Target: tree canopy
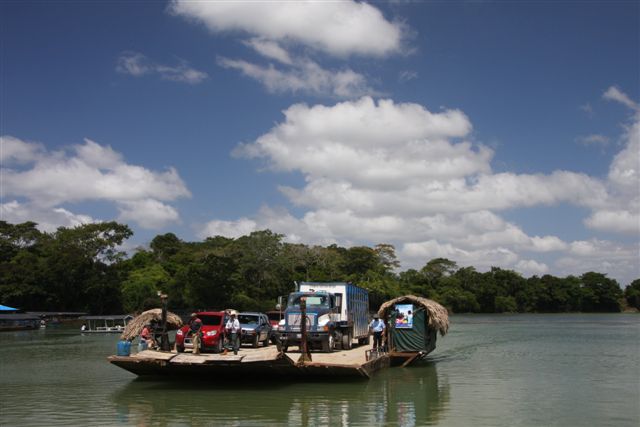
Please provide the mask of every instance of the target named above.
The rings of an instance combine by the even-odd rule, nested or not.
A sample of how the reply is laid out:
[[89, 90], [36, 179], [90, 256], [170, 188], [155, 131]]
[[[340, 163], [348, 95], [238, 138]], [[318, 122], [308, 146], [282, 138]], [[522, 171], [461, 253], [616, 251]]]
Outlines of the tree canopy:
[[158, 291], [169, 294], [171, 309], [178, 310], [236, 308], [242, 310], [272, 310], [278, 298], [294, 290], [295, 281], [349, 281], [369, 290], [372, 311], [387, 300], [409, 293], [437, 300], [453, 312], [568, 312], [573, 311], [618, 312], [625, 305], [640, 309], [640, 279], [635, 280], [623, 291], [615, 280], [596, 272], [587, 272], [580, 276], [556, 277], [551, 275], [524, 277], [515, 271], [494, 267], [488, 272], [479, 272], [472, 266], [458, 266], [455, 261], [444, 258], [427, 259], [423, 268], [400, 271], [394, 246], [384, 242], [373, 247], [357, 246], [348, 248], [332, 245], [326, 247], [287, 243], [282, 235], [266, 230], [253, 232], [235, 239], [217, 236], [198, 242], [185, 242], [172, 233], [155, 236], [148, 248], [139, 248], [129, 257], [120, 248], [133, 233], [128, 226], [112, 222], [88, 224], [72, 228], [60, 228], [53, 233], [40, 232], [32, 221], [14, 225], [0, 220], [0, 303], [32, 310], [59, 310], [82, 311], [98, 314], [141, 311], [159, 304]]

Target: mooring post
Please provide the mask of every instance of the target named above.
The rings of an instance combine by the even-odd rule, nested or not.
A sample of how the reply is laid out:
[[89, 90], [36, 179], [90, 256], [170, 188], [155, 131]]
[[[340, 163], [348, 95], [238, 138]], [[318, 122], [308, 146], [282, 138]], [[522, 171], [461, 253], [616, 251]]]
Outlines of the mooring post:
[[307, 335], [307, 327], [306, 304], [306, 297], [302, 297], [300, 300], [301, 317], [300, 322], [301, 336], [301, 340], [300, 349], [302, 353], [297, 363], [302, 364], [312, 361], [310, 352], [308, 348]]
[[168, 297], [166, 294], [160, 293], [159, 295], [162, 302], [162, 313], [161, 318], [162, 326], [162, 330], [160, 342], [160, 349], [163, 351], [171, 351], [167, 331], [167, 307]]

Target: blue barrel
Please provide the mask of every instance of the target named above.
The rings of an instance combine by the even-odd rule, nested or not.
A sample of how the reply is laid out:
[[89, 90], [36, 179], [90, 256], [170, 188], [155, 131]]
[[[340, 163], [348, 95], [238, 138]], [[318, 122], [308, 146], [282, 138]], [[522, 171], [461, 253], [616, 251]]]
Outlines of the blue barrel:
[[117, 347], [117, 355], [120, 356], [128, 356], [130, 355], [131, 347], [131, 342], [126, 340], [122, 340], [118, 342]]
[[147, 350], [148, 346], [147, 341], [143, 339], [142, 338], [138, 344], [138, 352], [140, 352], [146, 350]]

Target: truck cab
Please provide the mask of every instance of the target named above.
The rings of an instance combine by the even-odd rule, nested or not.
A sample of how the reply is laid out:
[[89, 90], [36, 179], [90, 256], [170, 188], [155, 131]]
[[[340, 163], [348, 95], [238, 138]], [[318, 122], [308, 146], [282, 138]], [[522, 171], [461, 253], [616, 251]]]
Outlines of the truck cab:
[[301, 322], [302, 316], [301, 301], [304, 297], [306, 303], [307, 333], [307, 340], [311, 348], [319, 348], [326, 352], [332, 352], [338, 343], [343, 349], [350, 349], [354, 337], [360, 340], [368, 339], [368, 295], [367, 291], [354, 285], [341, 282], [330, 283], [304, 282], [299, 285], [299, 289], [289, 295], [284, 316], [278, 326], [278, 337], [285, 351], [291, 345], [301, 346]]

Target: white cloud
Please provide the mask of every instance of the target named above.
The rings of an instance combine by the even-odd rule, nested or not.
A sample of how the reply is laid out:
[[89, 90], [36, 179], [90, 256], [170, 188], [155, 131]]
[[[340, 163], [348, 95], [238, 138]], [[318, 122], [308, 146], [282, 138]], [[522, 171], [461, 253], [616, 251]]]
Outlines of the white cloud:
[[621, 103], [629, 108], [634, 110], [638, 110], [639, 108], [638, 104], [631, 99], [626, 93], [622, 92], [617, 86], [612, 86], [607, 89], [603, 95], [603, 98], [607, 100], [614, 101]]
[[637, 212], [632, 212], [625, 210], [611, 211], [613, 210], [603, 210], [595, 212], [585, 220], [585, 223], [588, 227], [599, 230], [621, 233], [627, 233], [640, 234], [640, 217]]
[[267, 58], [274, 59], [284, 64], [291, 65], [293, 64], [293, 60], [287, 51], [276, 42], [260, 38], [253, 38], [244, 42], [244, 44]]
[[41, 144], [35, 143], [26, 143], [17, 138], [7, 135], [3, 136], [0, 136], [0, 161], [4, 167], [5, 166], [14, 163], [18, 163], [18, 164], [31, 162], [37, 159], [44, 150], [44, 148]]
[[534, 260], [520, 260], [515, 266], [518, 272], [528, 276], [533, 275], [542, 275], [549, 272], [549, 268], [546, 264], [538, 262]]
[[575, 241], [570, 244], [570, 250], [556, 261], [556, 270], [562, 274], [580, 274], [591, 271], [595, 271], [607, 274], [611, 277], [615, 278], [624, 286], [640, 276], [640, 245], [637, 243], [626, 245], [610, 241], [592, 239], [583, 241]]
[[416, 71], [404, 70], [399, 73], [398, 80], [402, 82], [405, 82], [418, 78], [418, 74]]
[[611, 163], [606, 183], [607, 189], [607, 196], [601, 203], [594, 205], [592, 214], [584, 221], [586, 226], [598, 230], [617, 233], [627, 233], [640, 234], [640, 111], [637, 104], [617, 88], [612, 87], [604, 94], [605, 98], [617, 101], [630, 108], [633, 112], [630, 123], [625, 127], [625, 131], [623, 136], [624, 148], [616, 155]]
[[122, 53], [118, 59], [116, 69], [119, 73], [126, 74], [136, 77], [147, 75], [157, 75], [166, 80], [191, 84], [197, 84], [202, 82], [208, 77], [207, 73], [195, 69], [189, 66], [187, 62], [182, 60], [175, 66], [171, 66], [155, 63], [141, 53], [128, 51]]
[[[572, 261], [577, 266], [586, 259], [608, 259], [607, 253], [597, 249], [591, 241], [569, 243], [554, 235], [530, 235], [520, 226], [503, 218], [499, 211], [537, 206], [573, 205], [591, 210], [591, 217], [584, 222], [591, 227], [614, 231], [633, 230], [629, 225], [637, 216], [637, 153], [634, 123], [625, 131], [626, 145], [612, 161], [609, 176], [603, 179], [572, 171], [559, 170], [546, 174], [495, 173], [491, 167], [494, 150], [470, 140], [472, 125], [464, 113], [458, 110], [430, 111], [421, 105], [366, 98], [338, 103], [332, 106], [296, 104], [284, 111], [284, 120], [251, 143], [238, 146], [234, 155], [263, 160], [273, 171], [302, 173], [304, 184], [298, 187], [282, 186], [280, 190], [292, 204], [305, 210], [297, 217], [286, 210], [264, 207], [252, 218], [215, 224], [217, 230], [225, 228], [235, 232], [250, 220], [251, 230], [268, 228], [286, 235], [289, 241], [313, 244], [371, 244], [386, 242], [397, 246], [404, 268], [422, 266], [432, 257], [447, 257], [463, 265], [473, 265], [480, 269], [495, 266], [515, 269], [528, 274], [569, 271]], [[631, 277], [639, 271], [629, 261], [630, 248], [622, 245], [617, 248], [621, 269], [615, 277]], [[600, 242], [599, 247], [615, 247], [614, 243]], [[564, 260], [553, 265], [548, 259]]]
[[610, 139], [604, 135], [596, 134], [593, 134], [585, 136], [580, 137], [576, 140], [581, 144], [587, 146], [606, 146], [610, 144]]
[[24, 204], [14, 200], [4, 204], [0, 203], [0, 218], [8, 222], [17, 224], [28, 221], [32, 221], [37, 223], [40, 230], [48, 232], [54, 231], [59, 227], [74, 227], [79, 225], [91, 223], [99, 221], [87, 215], [75, 214], [63, 208], [51, 208], [38, 206], [37, 204]]
[[235, 221], [214, 220], [207, 223], [198, 235], [202, 238], [220, 236], [235, 238], [250, 234], [252, 232], [258, 230], [255, 222], [245, 217]]
[[118, 203], [120, 212], [119, 220], [125, 222], [132, 221], [138, 223], [142, 228], [151, 229], [158, 229], [163, 227], [170, 223], [178, 222], [180, 216], [174, 207], [153, 199], [142, 199], [144, 200], [123, 201]]
[[26, 203], [7, 207], [16, 218], [23, 216], [25, 220], [38, 217], [41, 221], [51, 211], [57, 212], [48, 223], [63, 225], [93, 221], [89, 216], [74, 214], [63, 208], [64, 204], [92, 201], [104, 201], [114, 203], [121, 212], [121, 218], [135, 221], [146, 227], [155, 227], [168, 222], [178, 220], [178, 215], [174, 208], [162, 203], [191, 195], [175, 169], [171, 168], [163, 172], [155, 172], [142, 167], [125, 163], [121, 155], [108, 146], [103, 146], [88, 139], [81, 145], [72, 146], [69, 150], [48, 152], [40, 145], [12, 138], [11, 143], [15, 152], [28, 153], [37, 152], [38, 156], [31, 156], [29, 161], [12, 168], [2, 166], [2, 198], [14, 197], [26, 200]]
[[400, 252], [402, 257], [409, 260], [410, 263], [416, 266], [423, 266], [429, 259], [440, 257], [447, 258], [453, 260], [462, 266], [468, 265], [473, 266], [481, 270], [486, 270], [493, 266], [509, 267], [514, 265], [518, 260], [518, 255], [510, 249], [502, 247], [487, 248], [474, 250], [468, 250], [457, 247], [449, 243], [444, 243], [434, 240], [420, 242], [413, 242], [404, 244]]
[[344, 57], [350, 55], [383, 56], [401, 51], [403, 32], [401, 25], [387, 21], [379, 10], [368, 3], [351, 1], [327, 2], [302, 1], [296, 2], [214, 2], [179, 0], [173, 0], [168, 8], [170, 12], [202, 23], [213, 32], [243, 32], [267, 40], [307, 46], [331, 55]]
[[221, 67], [239, 70], [242, 74], [258, 81], [264, 85], [269, 92], [276, 93], [301, 93], [319, 96], [330, 96], [338, 98], [349, 98], [376, 93], [368, 85], [365, 77], [349, 69], [339, 70], [328, 70], [323, 68], [317, 63], [308, 59], [297, 59], [288, 64], [290, 66], [284, 70], [278, 69], [272, 64], [264, 66], [241, 60], [220, 57], [217, 62]]

